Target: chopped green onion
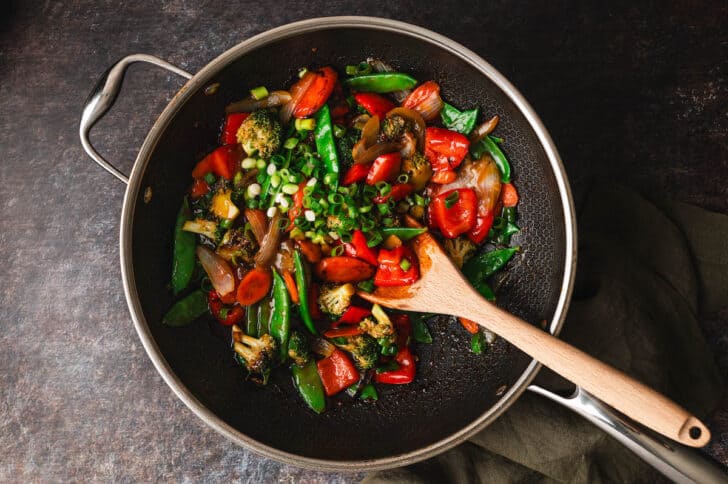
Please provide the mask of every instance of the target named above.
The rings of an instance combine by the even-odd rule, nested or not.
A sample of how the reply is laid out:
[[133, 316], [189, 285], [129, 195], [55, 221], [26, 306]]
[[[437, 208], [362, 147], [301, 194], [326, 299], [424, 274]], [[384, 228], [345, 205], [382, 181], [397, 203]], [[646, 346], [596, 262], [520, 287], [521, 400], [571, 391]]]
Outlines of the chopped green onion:
[[410, 269], [412, 265], [410, 261], [408, 259], [404, 258], [403, 258], [400, 263], [400, 266], [403, 271], [406, 271]]
[[262, 159], [257, 159], [256, 163], [256, 167], [260, 170], [262, 170], [266, 169], [267, 163]]
[[325, 175], [323, 180], [324, 184], [331, 186], [337, 182], [338, 180], [338, 174], [331, 172], [330, 172]]
[[459, 191], [455, 190], [457, 191], [454, 191], [445, 198], [445, 207], [449, 209], [450, 208], [458, 201], [459, 197]]
[[301, 68], [298, 72], [298, 77], [301, 78], [308, 72], [308, 70], [305, 66], [304, 68]]
[[329, 202], [333, 205], [340, 205], [344, 202], [344, 198], [341, 194], [335, 193], [330, 193], [327, 198]]
[[254, 198], [261, 194], [261, 187], [258, 183], [254, 183], [250, 185], [246, 188], [246, 193], [249, 198]]
[[381, 203], [376, 205], [378, 210], [380, 214], [385, 215], [390, 214], [391, 210], [388, 204], [384, 203]]
[[227, 218], [220, 221], [220, 227], [224, 229], [227, 229], [231, 227], [233, 222], [231, 219], [227, 219]]
[[295, 119], [295, 129], [298, 131], [312, 131], [315, 127], [315, 120], [312, 118], [306, 118], [302, 119]]
[[339, 138], [343, 137], [346, 132], [346, 128], [342, 126], [335, 124], [333, 126], [333, 133], [335, 138]]
[[267, 165], [266, 172], [268, 175], [272, 175], [276, 173], [277, 169], [275, 165], [276, 164], [271, 163]]
[[229, 308], [224, 307], [220, 309], [220, 310], [218, 313], [218, 317], [223, 320], [225, 320], [227, 317], [229, 312]]
[[282, 186], [281, 190], [282, 192], [289, 195], [292, 195], [298, 192], [299, 188], [297, 184], [289, 183]]
[[237, 172], [234, 177], [233, 180], [233, 184], [236, 186], [240, 185], [240, 184], [242, 181], [242, 172]]
[[367, 213], [371, 211], [372, 207], [372, 205], [365, 205], [367, 206], [363, 206], [359, 207], [359, 212], [362, 213]]
[[397, 182], [403, 184], [408, 183], [409, 179], [409, 174], [405, 173], [401, 173], [397, 178]]
[[344, 252], [344, 246], [342, 245], [338, 245], [331, 250], [331, 255], [332, 257], [341, 256]]
[[381, 243], [383, 239], [382, 234], [378, 231], [372, 231], [367, 238], [367, 246], [371, 248], [376, 246], [380, 243]]
[[357, 288], [365, 292], [371, 293], [374, 289], [374, 284], [372, 279], [362, 281], [357, 284]]
[[280, 230], [285, 230], [290, 226], [291, 222], [289, 218], [281, 218], [280, 220], [279, 218], [278, 225]]
[[280, 175], [276, 174], [273, 174], [270, 179], [271, 186], [276, 187], [278, 187], [281, 183], [281, 179]]
[[205, 182], [209, 185], [215, 184], [216, 178], [213, 173], [209, 172], [204, 176], [204, 178]]
[[246, 157], [248, 158], [243, 159], [241, 163], [241, 167], [246, 170], [249, 170], [256, 167], [257, 163], [257, 159], [250, 157]]
[[260, 87], [253, 88], [250, 92], [252, 96], [255, 100], [260, 100], [265, 98], [270, 94], [265, 86], [258, 86]]
[[425, 198], [418, 194], [415, 194], [414, 197], [414, 201], [416, 205], [421, 206], [426, 206], [426, 202]]
[[283, 145], [284, 149], [288, 149], [289, 150], [295, 148], [297, 144], [298, 146], [299, 140], [298, 138], [291, 137], [286, 140]]

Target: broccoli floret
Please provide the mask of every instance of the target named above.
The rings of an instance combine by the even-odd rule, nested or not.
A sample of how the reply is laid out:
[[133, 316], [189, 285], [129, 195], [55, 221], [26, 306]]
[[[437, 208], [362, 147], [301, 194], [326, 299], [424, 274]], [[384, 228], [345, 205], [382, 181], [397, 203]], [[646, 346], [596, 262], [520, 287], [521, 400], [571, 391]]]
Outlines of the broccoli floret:
[[222, 258], [235, 264], [242, 264], [251, 265], [257, 250], [256, 244], [252, 241], [250, 237], [246, 237], [244, 228], [242, 226], [226, 231], [216, 251]]
[[353, 164], [353, 156], [352, 151], [354, 146], [359, 140], [361, 136], [359, 130], [349, 129], [343, 137], [335, 139], [338, 152], [341, 172], [346, 172]]
[[252, 380], [257, 383], [263, 385], [267, 384], [268, 379], [274, 359], [277, 345], [274, 339], [268, 334], [263, 335], [259, 338], [255, 338], [244, 334], [238, 326], [234, 325], [232, 329], [233, 343], [233, 348], [238, 362], [245, 366], [249, 373]]
[[362, 370], [366, 370], [374, 367], [377, 363], [379, 352], [377, 341], [371, 335], [365, 334], [345, 338], [346, 342], [340, 342], [334, 341], [335, 345], [351, 354], [358, 368]]
[[452, 239], [445, 239], [444, 248], [447, 253], [453, 262], [458, 268], [462, 268], [464, 263], [473, 256], [477, 248], [477, 246], [471, 241], [463, 236]]
[[396, 332], [390, 319], [378, 304], [374, 304], [372, 310], [372, 315], [375, 319], [366, 318], [359, 323], [359, 327], [366, 333], [378, 341], [381, 346], [390, 346], [394, 344], [396, 340]]
[[282, 135], [282, 127], [272, 111], [268, 110], [257, 110], [245, 119], [238, 130], [236, 136], [238, 141], [249, 156], [256, 154], [262, 158], [268, 158], [274, 154], [280, 147]]
[[409, 175], [409, 181], [414, 187], [415, 191], [419, 191], [423, 189], [431, 177], [433, 173], [431, 165], [425, 156], [419, 153], [415, 153], [412, 157], [403, 161], [401, 171]]
[[341, 284], [342, 285], [328, 284], [323, 286], [319, 296], [318, 301], [321, 311], [334, 318], [340, 317], [346, 310], [350, 306], [352, 297], [356, 291], [354, 286], [351, 283]]
[[291, 332], [288, 344], [288, 355], [298, 366], [303, 366], [311, 360], [311, 352], [306, 338], [302, 332], [295, 330]]
[[383, 120], [380, 127], [380, 131], [384, 141], [394, 141], [399, 139], [403, 135], [406, 128], [406, 122], [404, 118], [395, 115], [395, 116], [390, 117]]

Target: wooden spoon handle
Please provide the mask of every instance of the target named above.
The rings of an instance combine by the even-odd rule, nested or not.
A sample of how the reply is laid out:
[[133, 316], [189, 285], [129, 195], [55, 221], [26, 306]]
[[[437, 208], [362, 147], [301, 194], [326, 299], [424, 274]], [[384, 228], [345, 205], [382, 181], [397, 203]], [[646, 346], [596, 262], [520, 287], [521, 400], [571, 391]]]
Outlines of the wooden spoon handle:
[[472, 300], [472, 305], [460, 304], [460, 315], [472, 320], [496, 333], [535, 359], [635, 421], [669, 438], [691, 447], [703, 447], [710, 439], [710, 431], [701, 421], [671, 400], [645, 385], [546, 332], [535, 327], [483, 300], [479, 301]]

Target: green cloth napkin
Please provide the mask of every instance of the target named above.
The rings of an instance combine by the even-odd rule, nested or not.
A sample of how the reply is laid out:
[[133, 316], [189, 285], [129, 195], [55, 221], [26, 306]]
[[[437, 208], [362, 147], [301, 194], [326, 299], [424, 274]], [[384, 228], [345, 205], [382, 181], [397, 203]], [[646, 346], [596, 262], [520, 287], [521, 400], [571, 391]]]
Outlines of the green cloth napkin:
[[[602, 187], [591, 191], [579, 214], [579, 243], [577, 276], [574, 294], [562, 336], [567, 341], [644, 382], [678, 402], [701, 418], [709, 416], [723, 393], [723, 382], [698, 324], [699, 314], [728, 307], [728, 217], [683, 204], [651, 202], [634, 192], [620, 187]], [[590, 482], [653, 482], [661, 477], [654, 470], [600, 430], [573, 413], [538, 395], [525, 393], [502, 417], [464, 444], [437, 457], [408, 467], [370, 474], [364, 482], [463, 482]]]

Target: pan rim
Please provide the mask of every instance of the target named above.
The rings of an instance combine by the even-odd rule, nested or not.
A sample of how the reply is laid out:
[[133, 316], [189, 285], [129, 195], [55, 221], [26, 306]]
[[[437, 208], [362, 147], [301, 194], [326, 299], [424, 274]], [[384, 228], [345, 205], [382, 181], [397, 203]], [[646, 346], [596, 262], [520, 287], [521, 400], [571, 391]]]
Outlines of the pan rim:
[[152, 152], [174, 116], [198, 88], [206, 86], [216, 73], [243, 55], [272, 42], [308, 32], [341, 28], [356, 28], [395, 32], [438, 47], [468, 63], [488, 78], [505, 93], [525, 117], [545, 152], [558, 186], [564, 220], [565, 241], [564, 267], [560, 296], [548, 328], [551, 333], [557, 335], [562, 327], [572, 294], [576, 264], [576, 224], [574, 206], [570, 188], [560, 156], [548, 132], [538, 116], [518, 90], [497, 70], [474, 52], [446, 37], [424, 28], [400, 21], [374, 17], [354, 16], [314, 18], [291, 23], [263, 32], [237, 44], [208, 63], [179, 90], [157, 119], [142, 144], [130, 175], [122, 206], [120, 229], [120, 262], [125, 296], [135, 328], [145, 350], [159, 374], [181, 401], [207, 425], [233, 442], [260, 455], [285, 463], [316, 470], [354, 472], [379, 470], [408, 465], [439, 454], [461, 443], [491, 423], [510, 407], [532, 381], [541, 365], [533, 359], [518, 379], [497, 403], [461, 430], [427, 446], [394, 456], [365, 460], [345, 461], [310, 458], [280, 450], [253, 439], [226, 423], [197, 399], [171, 369], [155, 342], [141, 307], [134, 278], [132, 251], [133, 216], [141, 187], [141, 182]]

